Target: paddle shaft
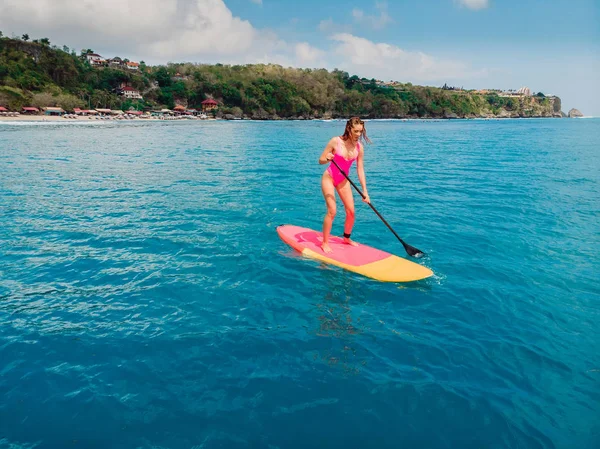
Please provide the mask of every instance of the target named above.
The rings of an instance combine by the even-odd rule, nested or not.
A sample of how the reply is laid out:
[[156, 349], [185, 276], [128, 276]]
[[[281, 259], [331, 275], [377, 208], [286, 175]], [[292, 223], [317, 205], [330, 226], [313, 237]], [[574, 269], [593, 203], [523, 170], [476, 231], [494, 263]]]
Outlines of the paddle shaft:
[[[424, 254], [419, 250], [405, 243], [402, 239], [394, 230], [385, 219], [370, 202], [367, 203], [382, 221], [402, 244], [409, 255], [414, 256], [419, 253]], [[354, 188], [361, 196], [364, 200], [366, 197], [362, 192], [343, 170], [339, 166], [335, 161], [336, 160], [331, 159], [331, 161], [338, 169], [351, 184]]]

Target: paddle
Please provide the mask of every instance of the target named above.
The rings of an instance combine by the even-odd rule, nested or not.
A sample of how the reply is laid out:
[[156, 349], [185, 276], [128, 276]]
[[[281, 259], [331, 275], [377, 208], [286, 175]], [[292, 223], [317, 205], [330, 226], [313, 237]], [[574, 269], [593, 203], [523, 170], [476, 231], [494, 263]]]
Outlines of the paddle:
[[[377, 215], [396, 237], [404, 247], [404, 248], [409, 255], [418, 258], [422, 257], [426, 254], [414, 247], [404, 242], [392, 228], [389, 224], [370, 202], [368, 202], [369, 205]], [[345, 171], [341, 169], [337, 163], [332, 159], [331, 161], [338, 169], [351, 184], [364, 200], [365, 196], [361, 191], [354, 183], [345, 172]]]

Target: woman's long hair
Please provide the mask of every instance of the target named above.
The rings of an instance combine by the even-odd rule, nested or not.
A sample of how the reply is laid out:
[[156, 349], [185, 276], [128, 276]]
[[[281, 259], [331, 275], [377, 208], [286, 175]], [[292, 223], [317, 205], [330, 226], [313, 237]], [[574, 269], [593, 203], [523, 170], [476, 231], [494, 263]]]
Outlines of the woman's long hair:
[[[351, 131], [354, 125], [363, 125], [363, 130], [358, 140], [362, 140], [364, 145], [364, 143], [370, 143], [371, 142], [367, 135], [366, 129], [365, 122], [358, 117], [353, 117], [348, 120], [346, 124], [344, 133], [341, 138], [343, 141], [347, 141], [351, 135]], [[355, 151], [357, 149], [353, 149], [351, 154], [348, 154], [348, 158], [352, 159], [356, 156]]]

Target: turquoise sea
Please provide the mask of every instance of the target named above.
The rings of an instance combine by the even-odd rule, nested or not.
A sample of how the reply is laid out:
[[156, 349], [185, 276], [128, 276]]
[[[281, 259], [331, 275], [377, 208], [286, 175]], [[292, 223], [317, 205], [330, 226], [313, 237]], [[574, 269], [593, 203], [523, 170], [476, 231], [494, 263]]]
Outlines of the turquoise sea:
[[[276, 226], [286, 223], [320, 229], [324, 212], [317, 159], [329, 137], [342, 133], [344, 122], [184, 122], [0, 123], [0, 448], [520, 448], [600, 448], [600, 119], [513, 119], [437, 121], [367, 121], [366, 176], [372, 202], [405, 241], [429, 254], [417, 261], [433, 269], [436, 277], [413, 284], [384, 284], [298, 256], [277, 237]], [[358, 241], [408, 258], [401, 245], [369, 207], [357, 199], [357, 222], [352, 236]], [[333, 232], [341, 235], [344, 215], [340, 206]]]

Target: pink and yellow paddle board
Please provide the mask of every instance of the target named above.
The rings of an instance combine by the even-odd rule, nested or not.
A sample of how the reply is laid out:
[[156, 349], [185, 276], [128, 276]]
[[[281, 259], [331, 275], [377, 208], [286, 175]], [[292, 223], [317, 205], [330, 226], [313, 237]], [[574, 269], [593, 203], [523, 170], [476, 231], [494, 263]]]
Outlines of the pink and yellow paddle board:
[[332, 252], [324, 253], [320, 246], [322, 239], [322, 233], [306, 228], [290, 225], [280, 225], [276, 230], [283, 241], [307, 257], [337, 266], [356, 273], [384, 282], [409, 282], [423, 279], [432, 276], [433, 272], [426, 267], [383, 251], [361, 244], [357, 246], [352, 246], [344, 243], [342, 238], [331, 236], [329, 242]]

